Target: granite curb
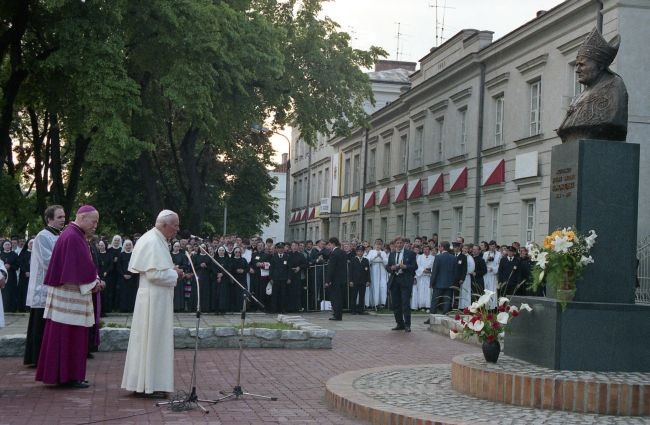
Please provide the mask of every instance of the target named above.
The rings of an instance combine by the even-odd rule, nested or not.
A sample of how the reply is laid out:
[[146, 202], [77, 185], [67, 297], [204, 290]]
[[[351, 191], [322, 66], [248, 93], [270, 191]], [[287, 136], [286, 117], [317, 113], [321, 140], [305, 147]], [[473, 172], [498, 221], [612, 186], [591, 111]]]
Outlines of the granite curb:
[[[290, 330], [284, 330], [264, 328], [244, 328], [242, 343], [245, 348], [273, 348], [296, 349], [331, 349], [335, 332], [310, 323], [300, 316], [278, 315], [277, 320], [283, 323], [290, 324], [296, 329]], [[218, 326], [198, 328], [199, 348], [238, 348], [241, 336], [238, 329], [233, 326]], [[101, 343], [99, 347], [99, 351], [105, 352], [126, 350], [130, 334], [130, 328], [121, 328], [105, 327], [100, 329]], [[0, 335], [0, 357], [19, 357], [24, 355], [26, 334]], [[196, 327], [174, 327], [174, 349], [195, 348]]]

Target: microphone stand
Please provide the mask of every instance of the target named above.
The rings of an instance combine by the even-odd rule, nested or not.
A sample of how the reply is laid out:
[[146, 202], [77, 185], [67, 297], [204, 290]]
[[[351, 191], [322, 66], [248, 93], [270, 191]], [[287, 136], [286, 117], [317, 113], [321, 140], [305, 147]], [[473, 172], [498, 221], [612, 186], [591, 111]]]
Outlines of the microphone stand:
[[156, 403], [156, 406], [169, 405], [171, 410], [176, 411], [183, 411], [191, 409], [193, 405], [197, 406], [206, 414], [210, 413], [205, 407], [201, 405], [201, 402], [208, 403], [214, 402], [210, 400], [199, 399], [196, 390], [196, 377], [197, 357], [199, 334], [199, 328], [201, 315], [200, 306], [200, 295], [199, 280], [190, 255], [187, 251], [185, 253], [188, 259], [194, 275], [197, 285], [197, 293], [196, 316], [197, 320], [196, 325], [195, 344], [193, 358], [193, 364], [191, 377], [190, 390], [189, 394], [182, 391], [176, 394], [170, 401], [160, 402]]
[[[243, 343], [245, 322], [246, 316], [247, 302], [252, 300], [263, 309], [266, 307], [224, 267], [217, 261], [207, 253], [203, 247], [199, 246], [200, 250], [205, 254], [227, 275], [241, 288], [243, 297], [241, 315], [241, 321], [240, 336], [238, 341], [239, 345], [237, 380], [236, 384], [231, 392], [223, 391], [219, 392], [224, 396], [207, 402], [215, 404], [233, 398], [238, 399], [245, 395], [258, 398], [276, 401], [277, 397], [256, 394], [247, 392], [242, 389], [241, 382], [241, 375], [243, 351]], [[198, 336], [198, 327], [197, 329], [197, 338]]]

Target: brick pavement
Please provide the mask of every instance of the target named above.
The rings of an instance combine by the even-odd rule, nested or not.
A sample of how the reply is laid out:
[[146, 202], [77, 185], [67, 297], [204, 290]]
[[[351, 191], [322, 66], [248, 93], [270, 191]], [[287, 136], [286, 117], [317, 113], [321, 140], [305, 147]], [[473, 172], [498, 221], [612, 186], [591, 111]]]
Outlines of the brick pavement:
[[[304, 350], [252, 349], [247, 351], [242, 377], [242, 387], [249, 392], [279, 397], [279, 401], [267, 401], [248, 398], [220, 403], [209, 407], [210, 413], [206, 416], [197, 409], [180, 413], [156, 407], [151, 400], [134, 398], [120, 387], [125, 352], [96, 353], [94, 359], [88, 361], [87, 379], [93, 384], [89, 389], [77, 390], [47, 387], [34, 381], [34, 370], [24, 367], [20, 358], [0, 358], [0, 424], [78, 424], [89, 423], [130, 424], [217, 424], [221, 425], [270, 424], [354, 424], [359, 422], [327, 408], [324, 402], [325, 382], [330, 378], [343, 372], [373, 367], [404, 364], [449, 363], [454, 355], [479, 351], [476, 347], [428, 332], [419, 317], [414, 317], [413, 333], [393, 332], [388, 330], [393, 324], [392, 316], [344, 316], [344, 322], [329, 322], [325, 313], [304, 315], [308, 321], [337, 331], [332, 350]], [[220, 390], [230, 391], [236, 383], [238, 350], [229, 349], [204, 349], [199, 352], [198, 394], [202, 398], [218, 398]], [[177, 389], [188, 389], [191, 373], [192, 350], [177, 350], [175, 354], [175, 376]], [[238, 321], [238, 315], [226, 316], [225, 320]], [[263, 315], [256, 317], [249, 315], [249, 320], [263, 320]]]

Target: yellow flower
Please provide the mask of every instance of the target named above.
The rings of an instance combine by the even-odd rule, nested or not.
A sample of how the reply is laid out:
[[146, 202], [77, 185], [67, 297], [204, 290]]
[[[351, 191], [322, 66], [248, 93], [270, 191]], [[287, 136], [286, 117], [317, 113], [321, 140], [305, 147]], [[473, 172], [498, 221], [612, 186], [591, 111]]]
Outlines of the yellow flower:
[[575, 236], [575, 232], [571, 231], [567, 231], [566, 234], [567, 237], [569, 241], [573, 241], [573, 240]]
[[553, 240], [554, 242], [554, 237], [552, 236], [546, 236], [544, 239], [544, 248], [549, 249], [551, 249], [553, 245], [552, 244]]
[[561, 230], [555, 230], [550, 236], [553, 240], [556, 237], [562, 237], [563, 235]]

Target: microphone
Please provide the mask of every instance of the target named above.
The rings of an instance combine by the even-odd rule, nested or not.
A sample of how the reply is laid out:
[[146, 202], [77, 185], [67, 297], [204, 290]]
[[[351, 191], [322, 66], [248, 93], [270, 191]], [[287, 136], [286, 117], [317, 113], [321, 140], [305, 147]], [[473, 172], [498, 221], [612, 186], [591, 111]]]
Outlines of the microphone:
[[200, 241], [204, 241], [204, 239], [198, 236], [191, 234], [190, 233], [190, 238], [192, 238], [196, 239]]

